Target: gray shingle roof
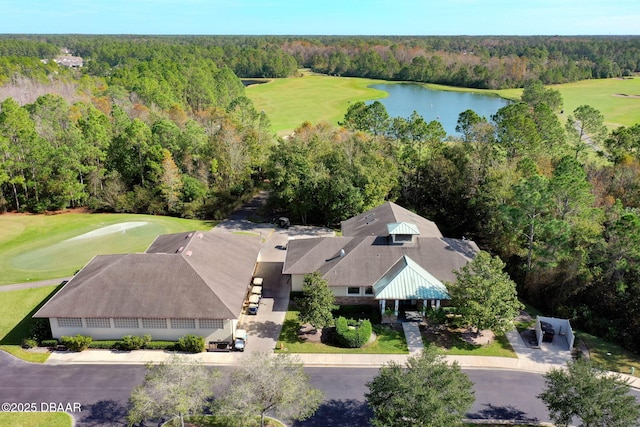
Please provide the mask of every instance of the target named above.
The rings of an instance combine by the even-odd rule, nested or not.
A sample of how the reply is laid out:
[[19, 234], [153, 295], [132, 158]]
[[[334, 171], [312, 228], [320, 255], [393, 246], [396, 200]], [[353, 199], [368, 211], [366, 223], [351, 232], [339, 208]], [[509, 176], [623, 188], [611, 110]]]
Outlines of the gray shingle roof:
[[215, 232], [193, 232], [159, 236], [148, 249], [147, 253], [97, 256], [78, 273], [49, 301], [36, 313], [33, 317], [108, 317], [233, 319], [239, 316], [246, 293], [252, 277], [261, 243], [259, 236]]
[[387, 202], [382, 205], [342, 222], [341, 227], [343, 236], [353, 237], [354, 236], [384, 236], [388, 235], [387, 225], [393, 223], [402, 223], [402, 222], [415, 224], [419, 232], [422, 237], [443, 237], [435, 223], [420, 216], [392, 202]]
[[[367, 236], [359, 237], [331, 237], [290, 240], [283, 269], [283, 274], [305, 274], [319, 271], [328, 282], [329, 286], [372, 286], [395, 264], [405, 255], [409, 257], [425, 270], [442, 282], [454, 282], [456, 278], [453, 271], [459, 269], [470, 261], [473, 255], [479, 251], [474, 242], [466, 240], [448, 239], [436, 237], [415, 237], [415, 244], [403, 245], [387, 244], [387, 237]], [[341, 248], [345, 250], [344, 256], [337, 256]]]

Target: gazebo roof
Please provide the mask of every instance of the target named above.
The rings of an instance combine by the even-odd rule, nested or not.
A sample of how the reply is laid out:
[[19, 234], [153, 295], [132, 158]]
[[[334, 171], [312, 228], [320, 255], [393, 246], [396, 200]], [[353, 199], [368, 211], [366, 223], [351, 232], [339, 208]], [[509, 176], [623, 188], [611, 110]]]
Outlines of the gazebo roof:
[[388, 299], [407, 300], [414, 299], [431, 300], [448, 300], [450, 297], [445, 286], [441, 282], [406, 255], [404, 255], [375, 283], [373, 287], [375, 299], [379, 300]]

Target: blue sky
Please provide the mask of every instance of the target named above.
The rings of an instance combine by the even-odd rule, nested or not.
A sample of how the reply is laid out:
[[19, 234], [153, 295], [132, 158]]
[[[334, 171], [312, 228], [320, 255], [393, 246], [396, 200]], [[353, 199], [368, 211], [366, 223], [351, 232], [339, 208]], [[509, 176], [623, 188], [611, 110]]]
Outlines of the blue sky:
[[215, 34], [362, 35], [617, 35], [640, 34], [640, 1], [636, 0], [349, 0], [42, 0], [0, 0], [0, 33], [69, 33], [92, 34]]

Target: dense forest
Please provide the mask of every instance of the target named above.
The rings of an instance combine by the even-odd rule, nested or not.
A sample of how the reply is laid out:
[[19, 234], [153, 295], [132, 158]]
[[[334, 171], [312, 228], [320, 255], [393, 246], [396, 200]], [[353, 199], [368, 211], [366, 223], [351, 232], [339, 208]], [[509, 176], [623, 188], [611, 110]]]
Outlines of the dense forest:
[[622, 77], [640, 71], [640, 37], [555, 37], [541, 36], [519, 37], [495, 37], [479, 36], [433, 37], [324, 37], [288, 40], [282, 46], [284, 51], [294, 56], [299, 63], [318, 72], [336, 75], [373, 78], [391, 80], [424, 82], [466, 87], [497, 89], [522, 87], [527, 80], [539, 80], [546, 84], [563, 83], [592, 78]]
[[[294, 222], [335, 226], [342, 220], [391, 199], [437, 222], [447, 236], [471, 238], [484, 248], [503, 257], [522, 297], [550, 314], [569, 318], [578, 326], [640, 352], [640, 124], [607, 132], [601, 113], [586, 105], [558, 116], [563, 104], [559, 92], [545, 88], [543, 82], [621, 75], [638, 71], [640, 38], [611, 37], [573, 38], [363, 38], [67, 36], [0, 36], [0, 211], [40, 212], [80, 206], [98, 210], [220, 218], [261, 185], [270, 189], [270, 208], [290, 216]], [[451, 76], [477, 61], [495, 65], [495, 76], [478, 86], [524, 86], [523, 101], [509, 104], [487, 119], [467, 110], [458, 117], [459, 138], [447, 137], [439, 121], [427, 122], [420, 116], [390, 117], [380, 102], [351, 104], [340, 126], [303, 122], [291, 138], [277, 140], [270, 131], [268, 117], [254, 108], [239, 77], [288, 76], [302, 66], [345, 76], [345, 70], [322, 69], [322, 62], [344, 51], [346, 64], [358, 64], [359, 70], [392, 70], [358, 58], [365, 54], [410, 68], [415, 64], [441, 61], [449, 83], [463, 84]], [[83, 58], [84, 65], [76, 69], [54, 62], [62, 47]], [[510, 61], [520, 61], [518, 77], [501, 68]], [[428, 81], [441, 81], [428, 72], [420, 77]], [[581, 71], [564, 74], [562, 65]]]
[[[141, 63], [169, 61], [175, 63], [197, 60], [214, 63], [218, 67], [229, 67], [239, 78], [260, 77], [286, 77], [294, 75], [298, 68], [310, 68], [317, 72], [334, 75], [445, 84], [455, 86], [496, 89], [522, 87], [528, 80], [539, 80], [546, 84], [564, 83], [593, 78], [623, 77], [640, 71], [640, 36], [375, 36], [154, 36], [4, 35], [0, 40], [0, 57], [53, 59], [62, 47], [86, 60], [86, 74], [105, 77], [116, 71], [144, 73]], [[13, 71], [6, 64], [0, 64], [0, 83]], [[167, 77], [158, 84], [171, 83]]]

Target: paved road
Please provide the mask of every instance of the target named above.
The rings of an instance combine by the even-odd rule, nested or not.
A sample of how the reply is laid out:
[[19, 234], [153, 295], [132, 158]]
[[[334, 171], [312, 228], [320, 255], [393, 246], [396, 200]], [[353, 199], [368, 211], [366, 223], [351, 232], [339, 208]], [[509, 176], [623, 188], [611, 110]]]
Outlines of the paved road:
[[[0, 351], [0, 402], [33, 402], [40, 406], [43, 402], [76, 403], [81, 404], [82, 412], [74, 414], [78, 426], [125, 426], [126, 404], [132, 389], [143, 380], [145, 369], [142, 365], [66, 365], [60, 366], [31, 364], [20, 361]], [[540, 374], [511, 371], [469, 369], [464, 370], [475, 384], [476, 402], [468, 415], [469, 419], [491, 418], [499, 420], [510, 419], [548, 421], [546, 410], [540, 401], [535, 397], [542, 389], [544, 382]], [[297, 426], [366, 426], [370, 413], [364, 402], [365, 384], [375, 376], [377, 369], [371, 368], [306, 368], [314, 386], [324, 391], [326, 396], [325, 402], [315, 416], [308, 420], [293, 424]], [[224, 373], [229, 374], [231, 367], [217, 367]]]
[[[545, 387], [542, 375], [523, 372], [468, 369], [463, 371], [473, 380], [476, 400], [472, 408], [467, 414], [468, 419], [516, 420], [524, 422], [550, 422], [545, 406], [536, 396]], [[328, 369], [324, 368], [306, 368], [312, 381], [316, 387], [324, 391], [327, 398], [315, 415], [308, 420], [294, 423], [295, 427], [317, 427], [330, 425], [334, 427], [351, 427], [368, 426], [368, 419], [372, 414], [364, 402], [364, 395], [367, 389], [365, 384], [376, 375], [377, 369], [363, 368], [359, 369], [339, 368]]]

